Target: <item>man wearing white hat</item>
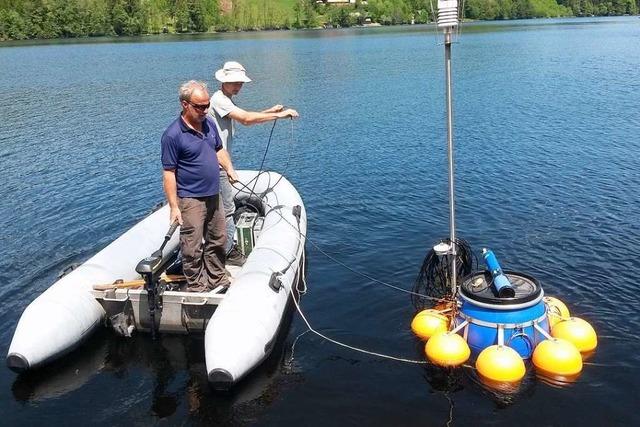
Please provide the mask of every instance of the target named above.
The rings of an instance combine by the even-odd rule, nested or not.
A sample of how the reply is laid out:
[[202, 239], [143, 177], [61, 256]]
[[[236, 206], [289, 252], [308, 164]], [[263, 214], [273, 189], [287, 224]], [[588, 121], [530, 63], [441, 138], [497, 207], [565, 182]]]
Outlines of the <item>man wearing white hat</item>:
[[[267, 122], [289, 117], [293, 119], [300, 116], [295, 109], [286, 109], [280, 104], [260, 112], [247, 111], [235, 105], [232, 98], [239, 93], [244, 83], [252, 82], [241, 63], [230, 61], [225, 63], [223, 67], [215, 72], [215, 77], [221, 84], [220, 89], [214, 93], [210, 100], [211, 108], [209, 112], [217, 126], [222, 143], [227, 152], [231, 155], [231, 148], [234, 132], [234, 120], [246, 126]], [[227, 238], [227, 263], [233, 265], [241, 265], [244, 261], [244, 257], [234, 245], [233, 240], [235, 232], [235, 224], [233, 218], [235, 207], [232, 194], [232, 188], [224, 170], [220, 168], [220, 189], [226, 216]]]

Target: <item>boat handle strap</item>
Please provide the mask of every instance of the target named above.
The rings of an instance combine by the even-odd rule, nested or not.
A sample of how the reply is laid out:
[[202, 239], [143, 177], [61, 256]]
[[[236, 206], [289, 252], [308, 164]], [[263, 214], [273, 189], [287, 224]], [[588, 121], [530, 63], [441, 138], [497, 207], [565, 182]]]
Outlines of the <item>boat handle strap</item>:
[[209, 299], [205, 298], [203, 300], [195, 302], [191, 302], [186, 299], [187, 298], [182, 298], [181, 303], [182, 305], [191, 306], [203, 306], [207, 304], [208, 300]]
[[103, 301], [116, 302], [125, 302], [129, 300], [129, 296], [127, 293], [124, 298], [112, 298], [105, 296], [101, 299], [103, 299]]

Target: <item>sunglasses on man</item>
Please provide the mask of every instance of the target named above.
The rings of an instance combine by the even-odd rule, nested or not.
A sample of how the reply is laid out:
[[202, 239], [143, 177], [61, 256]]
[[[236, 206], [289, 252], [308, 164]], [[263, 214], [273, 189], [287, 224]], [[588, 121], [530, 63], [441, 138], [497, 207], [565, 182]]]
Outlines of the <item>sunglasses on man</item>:
[[210, 103], [204, 104], [196, 104], [189, 101], [187, 101], [187, 103], [197, 110], [201, 111], [205, 111], [210, 108]]

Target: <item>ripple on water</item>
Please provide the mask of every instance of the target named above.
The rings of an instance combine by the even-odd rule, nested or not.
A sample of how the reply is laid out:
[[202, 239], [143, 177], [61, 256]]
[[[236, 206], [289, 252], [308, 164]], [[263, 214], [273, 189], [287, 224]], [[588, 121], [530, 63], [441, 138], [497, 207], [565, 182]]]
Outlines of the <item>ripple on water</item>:
[[[69, 263], [85, 260], [140, 220], [162, 196], [159, 156], [161, 131], [178, 115], [177, 86], [188, 78], [211, 79], [211, 72], [230, 56], [246, 65], [254, 79], [238, 96], [238, 105], [259, 109], [278, 103], [294, 106], [303, 115], [299, 121], [278, 121], [265, 162], [266, 168], [285, 172], [301, 193], [308, 213], [308, 293], [301, 301], [312, 324], [333, 337], [375, 351], [421, 359], [422, 347], [408, 333], [412, 308], [409, 296], [382, 286], [371, 277], [410, 290], [427, 250], [449, 232], [442, 46], [420, 26], [394, 28], [217, 35], [199, 40], [35, 46], [0, 49], [0, 112], [0, 160], [3, 172], [0, 211], [0, 296], [1, 348], [7, 348], [21, 310], [56, 279], [56, 274]], [[556, 389], [537, 382], [513, 399], [504, 402], [484, 393], [465, 376], [387, 362], [342, 349], [307, 333], [296, 345], [296, 376], [275, 369], [263, 375], [250, 396], [213, 396], [206, 386], [201, 341], [185, 339], [161, 347], [109, 338], [106, 366], [78, 389], [45, 402], [19, 406], [5, 400], [0, 405], [10, 424], [87, 417], [103, 425], [170, 423], [218, 424], [222, 423], [303, 424], [315, 416], [329, 424], [415, 424], [417, 419], [445, 425], [451, 413], [458, 424], [524, 422], [535, 410], [540, 424], [572, 424], [577, 414], [596, 423], [633, 424], [636, 403], [631, 392], [639, 381], [637, 262], [640, 257], [639, 101], [639, 42], [637, 18], [553, 20], [481, 24], [454, 45], [454, 92], [457, 231], [477, 251], [484, 246], [494, 249], [503, 266], [540, 278], [546, 293], [563, 299], [574, 315], [587, 319], [600, 334], [599, 349], [571, 389]], [[256, 168], [262, 160], [271, 127], [239, 127], [233, 160], [239, 168]], [[305, 326], [294, 317], [291, 335], [302, 333]], [[560, 403], [563, 411], [543, 411], [551, 401]], [[6, 390], [15, 377], [0, 376]], [[349, 266], [354, 272], [326, 257], [322, 252]]]

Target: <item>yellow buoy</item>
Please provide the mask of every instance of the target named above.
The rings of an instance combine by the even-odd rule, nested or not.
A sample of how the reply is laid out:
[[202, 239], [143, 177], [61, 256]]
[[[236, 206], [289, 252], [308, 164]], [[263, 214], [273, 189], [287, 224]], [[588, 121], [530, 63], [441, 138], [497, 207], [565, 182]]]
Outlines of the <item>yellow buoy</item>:
[[548, 309], [548, 314], [549, 324], [550, 328], [559, 322], [570, 317], [570, 313], [566, 305], [560, 300], [554, 297], [544, 297], [543, 299]]
[[556, 338], [564, 339], [570, 342], [581, 352], [589, 352], [594, 350], [597, 346], [597, 336], [595, 331], [591, 325], [583, 319], [572, 317], [573, 318], [556, 323], [551, 330], [551, 335]]
[[432, 309], [427, 309], [420, 312], [415, 316], [411, 324], [411, 328], [415, 335], [424, 340], [427, 340], [437, 333], [446, 332], [449, 326], [449, 319], [445, 316], [441, 314], [436, 310]]
[[484, 349], [479, 355], [476, 361], [476, 368], [479, 374], [485, 378], [493, 381], [502, 382], [516, 382], [522, 379], [526, 372], [524, 363], [518, 352], [507, 346], [493, 345]]
[[536, 367], [550, 374], [555, 375], [569, 376], [578, 374], [582, 369], [583, 365], [580, 353], [572, 343], [562, 339], [553, 338], [541, 342], [535, 349], [532, 356], [532, 361]]
[[433, 335], [425, 345], [425, 351], [426, 355], [431, 362], [439, 366], [448, 367], [458, 366], [467, 361], [470, 356], [470, 348], [464, 339], [459, 334], [448, 332], [442, 332]]

